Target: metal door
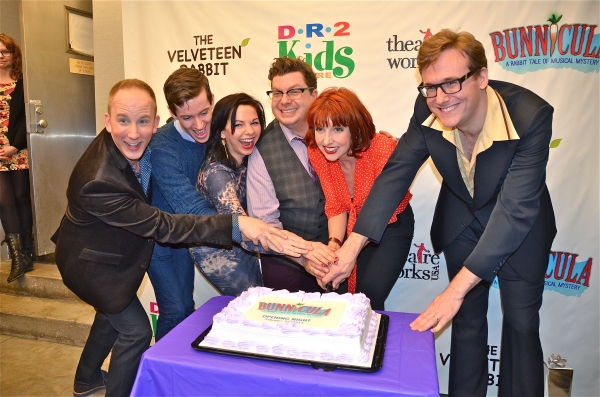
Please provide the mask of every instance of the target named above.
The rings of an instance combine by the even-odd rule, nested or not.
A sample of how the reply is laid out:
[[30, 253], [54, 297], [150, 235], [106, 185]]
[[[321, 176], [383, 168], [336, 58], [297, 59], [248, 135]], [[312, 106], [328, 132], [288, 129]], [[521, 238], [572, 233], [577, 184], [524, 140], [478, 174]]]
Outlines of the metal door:
[[[30, 160], [30, 171], [33, 200], [36, 253], [42, 255], [53, 253], [55, 248], [50, 238], [58, 226], [66, 207], [66, 190], [70, 174], [76, 162], [96, 135], [95, 128], [94, 79], [91, 75], [70, 73], [69, 58], [87, 60], [91, 58], [67, 52], [67, 37], [66, 6], [92, 13], [92, 1], [37, 1], [21, 0], [21, 31], [24, 65], [25, 101], [39, 105], [29, 105], [28, 118], [28, 144]], [[40, 114], [35, 114], [48, 124], [45, 128], [36, 128], [44, 132], [36, 132], [35, 124], [32, 116], [36, 109]]]

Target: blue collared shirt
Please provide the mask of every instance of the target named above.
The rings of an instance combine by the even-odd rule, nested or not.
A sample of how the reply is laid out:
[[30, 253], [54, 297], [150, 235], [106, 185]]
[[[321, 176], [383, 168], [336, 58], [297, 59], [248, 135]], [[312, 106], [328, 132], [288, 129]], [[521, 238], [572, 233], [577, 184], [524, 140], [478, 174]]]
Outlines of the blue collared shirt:
[[140, 172], [137, 172], [130, 162], [130, 165], [138, 181], [142, 187], [145, 194], [148, 196], [149, 185], [152, 168], [150, 158], [151, 150], [148, 146], [140, 159], [139, 164]]

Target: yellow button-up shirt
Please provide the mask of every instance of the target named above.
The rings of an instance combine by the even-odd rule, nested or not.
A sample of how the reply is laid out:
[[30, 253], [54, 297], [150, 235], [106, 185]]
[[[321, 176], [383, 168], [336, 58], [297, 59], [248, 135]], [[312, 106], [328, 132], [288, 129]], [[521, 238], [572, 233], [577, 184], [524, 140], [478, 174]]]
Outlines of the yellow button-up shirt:
[[492, 88], [488, 86], [486, 89], [488, 104], [487, 111], [483, 128], [476, 141], [470, 161], [464, 154], [462, 143], [459, 134], [460, 132], [458, 128], [447, 127], [443, 125], [435, 115], [431, 114], [422, 124], [423, 125], [441, 131], [444, 138], [456, 146], [457, 159], [459, 168], [464, 182], [471, 196], [474, 197], [474, 179], [477, 155], [491, 147], [494, 141], [501, 141], [519, 139], [517, 132], [514, 127], [504, 102], [500, 95]]

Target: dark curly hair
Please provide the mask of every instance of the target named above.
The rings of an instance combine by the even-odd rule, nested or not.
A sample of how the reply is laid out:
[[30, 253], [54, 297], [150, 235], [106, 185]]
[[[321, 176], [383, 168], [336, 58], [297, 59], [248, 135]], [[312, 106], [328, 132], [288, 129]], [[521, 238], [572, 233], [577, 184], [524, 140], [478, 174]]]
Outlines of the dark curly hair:
[[304, 61], [303, 58], [298, 58], [282, 57], [280, 58], [276, 58], [272, 64], [268, 74], [268, 78], [271, 83], [274, 77], [283, 75], [294, 72], [301, 72], [308, 87], [317, 88], [317, 78], [311, 66]]

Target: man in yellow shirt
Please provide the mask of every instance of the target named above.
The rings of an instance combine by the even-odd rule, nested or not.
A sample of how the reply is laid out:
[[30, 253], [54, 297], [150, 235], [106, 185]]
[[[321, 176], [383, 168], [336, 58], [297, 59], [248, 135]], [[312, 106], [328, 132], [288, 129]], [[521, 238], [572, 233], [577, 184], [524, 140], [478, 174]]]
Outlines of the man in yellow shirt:
[[451, 283], [410, 326], [413, 330], [438, 332], [453, 319], [450, 360], [449, 391], [450, 396], [485, 396], [487, 387], [487, 314], [489, 287], [497, 275], [504, 309], [498, 396], [543, 396], [543, 359], [539, 331], [539, 314], [544, 286], [544, 277], [552, 242], [556, 233], [554, 214], [545, 179], [552, 129], [553, 108], [545, 101], [525, 88], [505, 82], [489, 80], [484, 47], [469, 33], [443, 30], [423, 42], [417, 60], [422, 79], [414, 113], [407, 130], [372, 189], [353, 230], [343, 247], [337, 251], [339, 262], [330, 268], [322, 283], [333, 281], [334, 288], [348, 276], [357, 254], [367, 242], [379, 240], [391, 214], [408, 189], [421, 165], [431, 157], [443, 179], [431, 229], [432, 244], [436, 252], [444, 252]]

